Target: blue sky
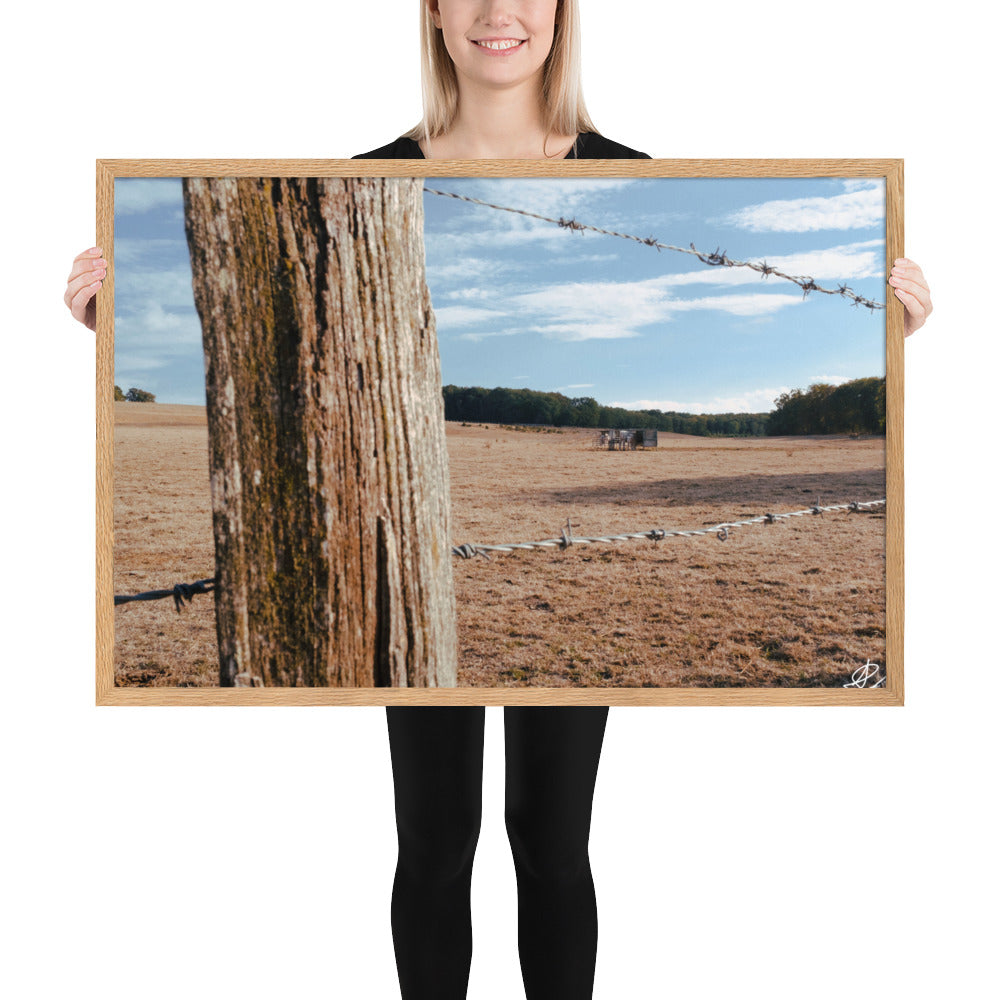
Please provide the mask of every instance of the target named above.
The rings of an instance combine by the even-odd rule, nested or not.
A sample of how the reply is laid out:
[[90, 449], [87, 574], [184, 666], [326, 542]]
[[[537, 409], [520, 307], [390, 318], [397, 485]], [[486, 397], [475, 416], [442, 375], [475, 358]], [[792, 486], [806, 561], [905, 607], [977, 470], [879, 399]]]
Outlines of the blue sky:
[[[793, 283], [744, 268], [711, 267], [692, 256], [589, 232], [575, 232], [533, 219], [430, 194], [424, 194], [427, 278], [435, 308], [444, 384], [526, 387], [595, 398], [602, 404], [694, 412], [767, 411], [785, 390], [885, 373], [885, 314], [813, 291], [807, 296]], [[556, 179], [427, 178], [427, 186], [555, 217], [572, 217], [586, 223], [703, 251], [725, 250], [730, 258], [769, 263], [790, 274], [808, 275], [825, 288], [847, 283], [857, 294], [885, 303], [884, 184], [880, 179]], [[164, 403], [205, 403], [200, 327], [193, 303], [179, 178], [116, 180], [115, 251], [116, 305], [116, 384], [149, 389]]]

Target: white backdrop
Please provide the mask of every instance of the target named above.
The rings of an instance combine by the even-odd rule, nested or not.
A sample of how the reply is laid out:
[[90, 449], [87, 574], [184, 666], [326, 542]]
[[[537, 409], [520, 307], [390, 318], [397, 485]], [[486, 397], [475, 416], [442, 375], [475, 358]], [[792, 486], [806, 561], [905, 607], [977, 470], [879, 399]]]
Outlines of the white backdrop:
[[[58, 2], [5, 14], [4, 136], [16, 144], [5, 160], [4, 522], [3, 826], [1, 991], [14, 998], [398, 998], [388, 918], [396, 843], [383, 709], [135, 709], [94, 707], [94, 342], [60, 301], [72, 256], [94, 243], [94, 160], [99, 157], [344, 157], [390, 141], [419, 116], [415, 0], [367, 5], [176, 0], [167, 6], [109, 0], [96, 6]], [[997, 448], [984, 434], [996, 366], [994, 161], [985, 153], [996, 19], [926, 24], [902, 6], [847, 0], [831, 5], [583, 1], [585, 89], [595, 122], [608, 136], [658, 156], [904, 156], [907, 251], [929, 275], [937, 312], [906, 347], [907, 706], [894, 709], [612, 709], [595, 801], [592, 858], [601, 912], [596, 998], [986, 997], [995, 986], [996, 904], [995, 739], [997, 547], [986, 477]], [[469, 1000], [522, 997], [516, 954], [514, 873], [503, 828], [501, 709], [488, 711], [484, 823], [474, 875], [475, 948]]]

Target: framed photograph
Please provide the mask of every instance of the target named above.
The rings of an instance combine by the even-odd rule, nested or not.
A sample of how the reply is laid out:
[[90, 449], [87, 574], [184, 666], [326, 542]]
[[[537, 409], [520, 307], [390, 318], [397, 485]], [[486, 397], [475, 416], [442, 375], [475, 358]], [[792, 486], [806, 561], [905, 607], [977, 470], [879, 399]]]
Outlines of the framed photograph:
[[894, 259], [903, 255], [902, 160], [391, 161], [387, 160], [99, 160], [97, 166], [99, 244], [111, 264], [98, 300], [97, 703], [102, 704], [884, 704], [903, 704], [903, 309], [885, 281]]

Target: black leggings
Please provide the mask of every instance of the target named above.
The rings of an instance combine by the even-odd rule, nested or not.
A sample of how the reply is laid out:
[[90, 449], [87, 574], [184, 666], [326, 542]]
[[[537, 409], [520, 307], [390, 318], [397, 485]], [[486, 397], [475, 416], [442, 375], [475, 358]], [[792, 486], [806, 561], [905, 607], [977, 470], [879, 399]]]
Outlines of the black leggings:
[[[515, 863], [518, 893], [518, 947], [526, 1000], [588, 1000], [592, 997], [597, 945], [597, 910], [588, 850], [593, 795], [608, 707], [517, 707], [504, 707], [506, 774], [505, 820]], [[480, 829], [485, 708], [481, 707], [409, 707], [387, 707], [399, 849], [391, 909], [393, 939], [403, 1000], [465, 1000], [472, 954], [470, 895], [473, 860]]]

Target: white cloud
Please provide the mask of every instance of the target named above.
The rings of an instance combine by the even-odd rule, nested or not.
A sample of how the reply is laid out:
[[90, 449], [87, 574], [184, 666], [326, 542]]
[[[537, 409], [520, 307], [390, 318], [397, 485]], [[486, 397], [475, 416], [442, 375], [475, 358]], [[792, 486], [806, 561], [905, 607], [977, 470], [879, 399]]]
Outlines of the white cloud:
[[884, 223], [884, 195], [880, 184], [875, 187], [861, 187], [828, 197], [816, 197], [771, 201], [749, 206], [732, 213], [721, 220], [724, 224], [756, 232], [806, 232], [830, 229], [868, 228]]
[[473, 287], [453, 290], [441, 296], [442, 300], [474, 301], [495, 300], [497, 296], [497, 290], [487, 288]]
[[115, 316], [115, 363], [118, 368], [140, 368], [147, 369], [160, 367], [175, 359], [201, 356], [202, 346], [201, 324], [195, 311], [171, 312], [152, 302], [136, 313]]
[[548, 265], [568, 264], [572, 265], [576, 265], [588, 263], [605, 263], [611, 261], [617, 261], [621, 259], [619, 254], [615, 253], [609, 253], [605, 254], [583, 254], [575, 256], [551, 256], [548, 260]]
[[782, 308], [800, 304], [801, 296], [762, 292], [683, 299], [675, 297], [663, 277], [636, 282], [567, 283], [520, 295], [508, 300], [511, 307], [524, 322], [528, 331], [539, 332], [550, 338], [571, 341], [598, 339], [622, 339], [638, 336], [640, 327], [672, 320], [675, 313], [702, 310], [715, 310], [742, 317], [768, 315]]
[[638, 336], [638, 328], [667, 318], [665, 291], [648, 281], [631, 283], [596, 282], [592, 283], [566, 283], [519, 295], [510, 300], [511, 306], [531, 330], [552, 338], [564, 340], [615, 339]]
[[[515, 262], [501, 262], [479, 258], [467, 257], [447, 263], [427, 263], [426, 272], [428, 284], [432, 285], [438, 282], [444, 282], [474, 279], [482, 276], [519, 268], [519, 264]], [[478, 245], [473, 241], [469, 246]]]
[[671, 321], [678, 312], [717, 311], [744, 318], [771, 316], [780, 309], [801, 304], [801, 295], [764, 291], [685, 298], [676, 297], [669, 286], [671, 275], [635, 282], [569, 282], [503, 298], [507, 311], [482, 309], [469, 306], [446, 306], [437, 312], [439, 326], [450, 327], [503, 321], [503, 327], [462, 333], [460, 339], [476, 341], [491, 337], [531, 333], [539, 333], [548, 338], [566, 341], [580, 341], [598, 339], [625, 339], [637, 337], [644, 326]]
[[545, 288], [515, 296], [510, 303], [518, 312], [526, 310], [562, 317], [592, 318], [597, 316], [616, 321], [623, 325], [642, 325], [656, 321], [663, 316], [663, 304], [670, 293], [658, 285], [658, 279], [633, 282], [570, 282], [551, 285]]
[[581, 341], [595, 339], [624, 339], [636, 337], [640, 335], [637, 330], [615, 325], [611, 323], [596, 323], [592, 321], [581, 321], [577, 323], [554, 323], [533, 326], [526, 328], [527, 332], [535, 332], [543, 334], [546, 338], [568, 341]]
[[190, 268], [186, 263], [173, 268], [130, 267], [122, 272], [116, 288], [116, 303], [123, 312], [132, 313], [156, 305], [172, 308], [195, 308]]
[[852, 380], [853, 376], [833, 375], [815, 375], [809, 376], [808, 383], [813, 384], [820, 383], [834, 385], [840, 385]]
[[631, 409], [655, 409], [698, 414], [703, 413], [753, 413], [768, 412], [774, 408], [774, 400], [790, 389], [783, 386], [778, 388], [763, 388], [730, 395], [699, 400], [655, 399], [646, 399], [611, 402], [610, 406]]
[[842, 180], [842, 184], [845, 191], [851, 192], [861, 190], [882, 190], [883, 182], [881, 178], [848, 178]]
[[801, 296], [761, 292], [756, 294], [728, 295], [710, 296], [694, 299], [672, 300], [668, 307], [673, 311], [716, 310], [743, 317], [769, 315], [786, 306], [794, 306], [801, 303]]
[[469, 332], [458, 335], [455, 339], [460, 341], [479, 342], [488, 338], [519, 335], [527, 332], [523, 329], [519, 328], [505, 328], [472, 333]]
[[129, 381], [133, 373], [153, 371], [167, 366], [170, 362], [170, 357], [149, 355], [147, 356], [131, 353], [115, 357], [115, 378], [117, 382]]
[[160, 207], [170, 207], [177, 208], [183, 204], [182, 182], [180, 178], [120, 178], [115, 180], [115, 215], [132, 215], [144, 213]]
[[[471, 184], [461, 192], [494, 204], [533, 212], [555, 218], [567, 216], [582, 205], [597, 205], [603, 193], [617, 192], [641, 182], [634, 179], [624, 178], [580, 178], [568, 179], [556, 178], [516, 178], [483, 181]], [[467, 207], [501, 214], [496, 210], [471, 205]]]
[[[167, 238], [149, 238], [123, 237], [116, 240], [114, 246], [114, 265], [140, 265], [154, 259], [169, 259], [181, 256], [186, 262], [189, 258], [186, 240]], [[190, 280], [190, 265], [185, 266]]]
[[148, 337], [152, 335], [170, 335], [166, 339], [176, 343], [201, 343], [201, 325], [197, 314], [192, 311], [176, 312], [166, 309], [158, 301], [144, 303], [140, 308], [123, 315], [115, 315], [116, 337]]
[[506, 314], [497, 310], [481, 309], [466, 306], [447, 306], [435, 310], [436, 328], [452, 328], [472, 324], [479, 324], [504, 318]]

